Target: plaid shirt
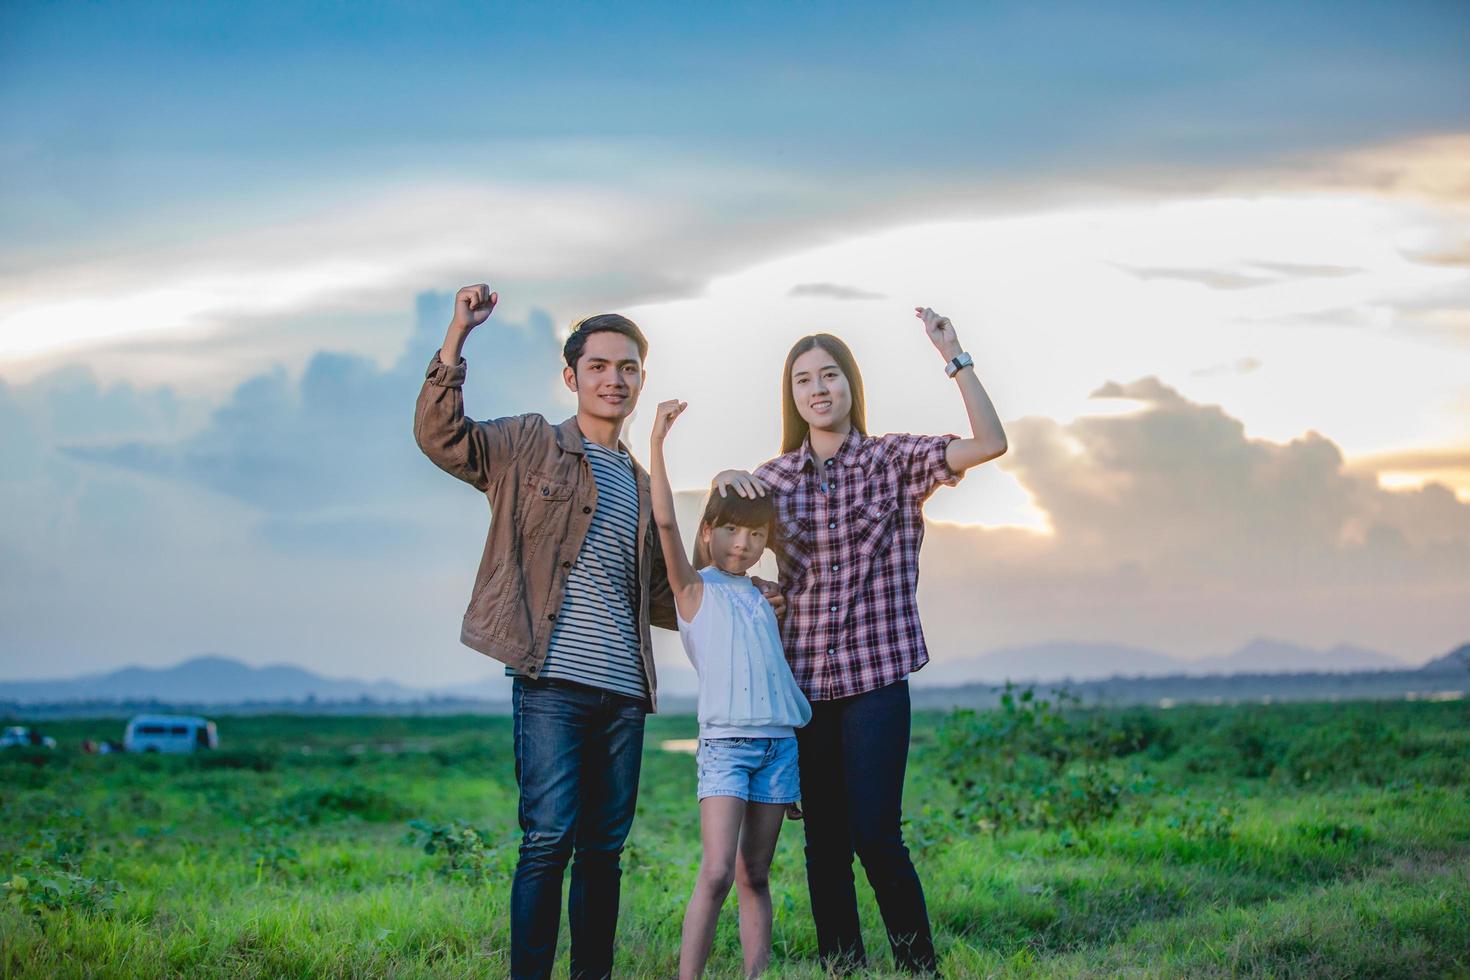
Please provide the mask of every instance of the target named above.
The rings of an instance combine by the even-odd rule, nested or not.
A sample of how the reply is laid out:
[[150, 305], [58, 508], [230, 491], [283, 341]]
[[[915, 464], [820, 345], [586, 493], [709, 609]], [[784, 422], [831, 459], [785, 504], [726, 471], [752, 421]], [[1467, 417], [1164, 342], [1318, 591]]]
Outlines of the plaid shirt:
[[829, 700], [869, 692], [899, 680], [929, 661], [917, 609], [918, 558], [924, 531], [922, 504], [941, 483], [953, 487], [959, 479], [946, 464], [946, 447], [959, 436], [896, 434], [873, 437], [852, 430], [835, 456], [822, 467], [811, 453], [809, 437], [802, 447], [763, 464], [754, 473], [774, 491], [778, 526], [774, 544], [782, 591], [788, 602], [782, 630], [786, 655], [799, 686], [810, 700]]

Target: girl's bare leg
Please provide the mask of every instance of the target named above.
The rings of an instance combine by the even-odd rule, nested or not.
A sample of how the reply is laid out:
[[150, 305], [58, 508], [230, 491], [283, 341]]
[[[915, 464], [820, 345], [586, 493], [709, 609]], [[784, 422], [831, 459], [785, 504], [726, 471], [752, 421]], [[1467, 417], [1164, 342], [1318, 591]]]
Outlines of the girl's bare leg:
[[748, 803], [742, 825], [736, 867], [740, 912], [739, 921], [745, 976], [757, 977], [768, 965], [771, 950], [772, 910], [769, 882], [770, 865], [787, 808], [787, 804]]
[[679, 968], [680, 980], [692, 980], [702, 974], [711, 949], [720, 910], [735, 878], [736, 856], [746, 802], [736, 797], [713, 796], [700, 801], [703, 854], [695, 887], [688, 904], [683, 924]]

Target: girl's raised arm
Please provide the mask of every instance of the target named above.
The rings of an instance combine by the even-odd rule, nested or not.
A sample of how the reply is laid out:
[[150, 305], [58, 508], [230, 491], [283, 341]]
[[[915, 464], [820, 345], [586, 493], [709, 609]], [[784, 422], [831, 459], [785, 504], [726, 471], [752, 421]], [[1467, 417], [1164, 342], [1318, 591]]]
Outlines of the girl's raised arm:
[[674, 499], [666, 468], [663, 449], [664, 440], [675, 419], [687, 408], [687, 403], [670, 399], [659, 404], [652, 431], [650, 453], [650, 475], [653, 517], [657, 526], [669, 581], [678, 612], [685, 621], [691, 621], [697, 613], [702, 602], [703, 580], [693, 567], [683, 547], [676, 517]]

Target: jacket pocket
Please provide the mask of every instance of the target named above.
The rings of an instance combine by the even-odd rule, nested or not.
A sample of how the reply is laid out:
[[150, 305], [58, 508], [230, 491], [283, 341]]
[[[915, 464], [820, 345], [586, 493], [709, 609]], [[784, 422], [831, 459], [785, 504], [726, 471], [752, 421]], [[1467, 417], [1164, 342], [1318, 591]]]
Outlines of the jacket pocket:
[[573, 484], [545, 473], [529, 472], [523, 479], [521, 496], [522, 500], [521, 523], [523, 536], [528, 539], [538, 539], [559, 528], [564, 528], [575, 488]]
[[506, 560], [499, 557], [492, 565], [488, 575], [477, 580], [464, 616], [465, 624], [481, 635], [491, 635], [500, 623], [492, 621], [503, 617], [505, 603], [502, 594], [505, 590]]

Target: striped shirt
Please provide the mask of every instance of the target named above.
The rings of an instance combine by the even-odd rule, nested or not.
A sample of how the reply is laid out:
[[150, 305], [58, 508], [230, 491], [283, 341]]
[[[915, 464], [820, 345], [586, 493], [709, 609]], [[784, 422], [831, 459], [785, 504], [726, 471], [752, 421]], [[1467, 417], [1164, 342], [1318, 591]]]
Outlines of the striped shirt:
[[573, 681], [641, 699], [648, 695], [641, 656], [637, 614], [638, 599], [637, 540], [639, 497], [632, 461], [626, 452], [611, 450], [583, 438], [583, 447], [595, 481], [598, 496], [587, 535], [567, 579], [565, 593], [549, 641], [548, 652], [539, 676]]
[[834, 456], [821, 465], [812, 454], [809, 437], [800, 448], [762, 464], [754, 473], [774, 491], [779, 527], [774, 549], [788, 609], [782, 625], [784, 649], [795, 679], [810, 701], [832, 700], [872, 691], [903, 678], [929, 661], [917, 607], [919, 554], [924, 531], [922, 504], [940, 485], [955, 486], [959, 479], [946, 464], [947, 445], [958, 436], [893, 434], [870, 438], [853, 429]]

